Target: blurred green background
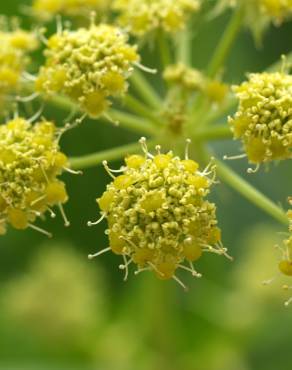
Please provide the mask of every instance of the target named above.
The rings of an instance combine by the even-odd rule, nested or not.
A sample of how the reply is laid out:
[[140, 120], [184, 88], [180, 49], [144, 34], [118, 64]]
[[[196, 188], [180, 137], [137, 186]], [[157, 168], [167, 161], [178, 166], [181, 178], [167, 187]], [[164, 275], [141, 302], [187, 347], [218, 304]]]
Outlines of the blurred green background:
[[[266, 215], [223, 184], [217, 185], [212, 198], [218, 204], [218, 219], [223, 232], [223, 241], [235, 258], [233, 263], [219, 256], [205, 255], [196, 267], [204, 276], [199, 280], [182, 273], [182, 279], [189, 287], [189, 293], [184, 293], [176, 283], [159, 281], [147, 273], [131, 277], [124, 283], [118, 257], [107, 254], [91, 262], [87, 261], [87, 254], [107, 246], [103, 224], [93, 228], [86, 228], [86, 222], [97, 217], [98, 210], [95, 199], [103, 190], [109, 180], [101, 166], [84, 171], [84, 176], [64, 175], [71, 201], [65, 207], [71, 222], [71, 228], [65, 229], [60, 218], [46, 221], [46, 228], [55, 234], [50, 243], [34, 231], [19, 232], [12, 230], [0, 240], [0, 369], [7, 370], [138, 370], [275, 370], [291, 370], [290, 345], [292, 341], [292, 307], [286, 309], [282, 303], [290, 296], [280, 288], [280, 280], [264, 288], [260, 282], [276, 275], [278, 253], [273, 246], [284, 237], [277, 232], [285, 231], [282, 225], [276, 224]], [[243, 31], [235, 44], [226, 69], [226, 80], [233, 83], [242, 80], [246, 72], [261, 71], [291, 49], [292, 24], [287, 23], [279, 28], [273, 28], [265, 35], [262, 49], [256, 49], [249, 31]], [[61, 143], [66, 154], [80, 155], [127, 143], [139, 138], [129, 132], [90, 120], [80, 128], [67, 133]], [[269, 172], [261, 171], [252, 176], [246, 174], [246, 162], [233, 162], [232, 166], [268, 196], [286, 206], [286, 197], [291, 194], [292, 174], [289, 161], [271, 167]], [[193, 40], [193, 59], [196, 67], [203, 68], [210, 57], [230, 14], [226, 14], [200, 26]], [[8, 15], [20, 14], [19, 9], [30, 2], [11, 0], [0, 2], [0, 13]], [[232, 142], [214, 143], [214, 149], [218, 156], [235, 152], [238, 145]], [[145, 53], [144, 64], [151, 67], [155, 56], [155, 49]], [[63, 113], [47, 108], [47, 118], [61, 119]], [[31, 22], [27, 18], [23, 23], [29, 27]]]

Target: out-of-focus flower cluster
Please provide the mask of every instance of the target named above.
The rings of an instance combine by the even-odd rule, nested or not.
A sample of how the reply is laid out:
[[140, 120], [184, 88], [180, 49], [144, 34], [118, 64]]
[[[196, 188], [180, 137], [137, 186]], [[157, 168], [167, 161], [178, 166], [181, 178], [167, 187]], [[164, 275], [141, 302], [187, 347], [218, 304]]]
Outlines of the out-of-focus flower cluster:
[[292, 14], [292, 0], [221, 0], [217, 6], [216, 12], [220, 12], [227, 7], [243, 7], [243, 11], [245, 12], [245, 21], [247, 26], [252, 29], [256, 37], [257, 38], [261, 38], [261, 34], [268, 26], [272, 22], [277, 25], [282, 23], [284, 21], [291, 18]]
[[50, 207], [61, 204], [66, 202], [68, 198], [64, 183], [58, 179], [68, 161], [66, 156], [60, 151], [58, 141], [58, 132], [55, 126], [52, 122], [42, 121], [32, 126], [27, 120], [21, 118], [17, 118], [0, 126], [0, 185], [1, 189], [0, 198], [0, 234], [6, 233], [6, 225], [9, 224], [17, 229], [25, 229], [28, 227], [34, 227], [33, 223], [35, 222], [36, 218], [43, 215], [48, 211], [54, 214]]
[[92, 25], [89, 29], [81, 28], [75, 31], [70, 31], [66, 30], [61, 33], [53, 35], [48, 42], [48, 47], [45, 53], [47, 60], [45, 65], [40, 70], [36, 83], [36, 90], [49, 96], [59, 93], [65, 94], [73, 100], [77, 102], [84, 111], [89, 115], [93, 117], [100, 116], [110, 104], [109, 98], [123, 95], [127, 90], [127, 80], [133, 69], [133, 64], [139, 61], [139, 57], [136, 51], [136, 47], [127, 43], [127, 36], [119, 28], [104, 24], [97, 25], [99, 26]]
[[129, 30], [132, 34], [140, 36], [155, 30], [161, 29], [167, 32], [175, 32], [183, 28], [190, 13], [199, 11], [200, 3], [198, 0], [151, 0], [114, 0], [113, 5], [113, 9], [117, 10], [120, 14], [118, 20], [121, 26], [122, 26]]
[[26, 69], [30, 61], [28, 53], [36, 49], [38, 45], [38, 42], [35, 34], [30, 32], [24, 31], [20, 29], [17, 29], [11, 32], [7, 31], [0, 31], [0, 103], [1, 109], [7, 110], [7, 104], [11, 100], [9, 95], [13, 95], [20, 90], [22, 74]]
[[47, 21], [58, 15], [73, 16], [88, 16], [92, 10], [93, 11], [102, 12], [109, 6], [110, 0], [34, 0], [32, 7], [32, 11], [34, 15], [43, 20]]
[[32, 261], [29, 271], [23, 276], [18, 277], [5, 286], [3, 297], [4, 307], [9, 319], [21, 325], [21, 327], [27, 328], [36, 335], [53, 342], [57, 346], [64, 343], [72, 343], [82, 345], [89, 342], [89, 333], [104, 321], [105, 315], [105, 304], [103, 276], [98, 269], [92, 270], [86, 261], [67, 245], [62, 243], [59, 245], [48, 243]]

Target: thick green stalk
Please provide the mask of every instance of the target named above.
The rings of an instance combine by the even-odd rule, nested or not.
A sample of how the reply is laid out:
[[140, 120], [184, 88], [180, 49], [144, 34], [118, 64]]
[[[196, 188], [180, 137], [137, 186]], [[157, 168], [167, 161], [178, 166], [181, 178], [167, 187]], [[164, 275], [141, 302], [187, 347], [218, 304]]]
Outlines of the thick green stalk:
[[197, 131], [195, 131], [194, 136], [195, 136], [197, 140], [205, 141], [218, 140], [230, 139], [234, 136], [233, 135], [228, 125], [218, 124], [216, 125], [208, 126], [201, 129]]
[[190, 40], [191, 36], [188, 27], [187, 27], [182, 31], [181, 31], [178, 38], [177, 53], [176, 60], [177, 58], [177, 63], [182, 63], [188, 66], [192, 66], [192, 61]]
[[215, 164], [216, 162], [218, 176], [227, 184], [246, 198], [251, 202], [267, 213], [278, 221], [284, 224], [288, 224], [288, 219], [284, 211], [269, 199], [263, 194], [242, 178], [226, 165], [220, 161], [215, 159]]
[[148, 107], [142, 103], [138, 99], [134, 97], [127, 93], [123, 100], [124, 105], [131, 111], [143, 117], [147, 118], [155, 123], [155, 124], [162, 125], [162, 121], [158, 119], [157, 114], [153, 113], [153, 111]]
[[131, 76], [130, 80], [134, 88], [141, 98], [151, 107], [157, 110], [160, 110], [161, 106], [161, 99], [149, 82], [147, 81], [141, 72], [136, 69], [132, 76]]
[[[215, 158], [212, 159], [216, 165], [216, 171], [220, 179], [255, 205], [264, 211], [278, 221], [286, 225], [289, 223], [286, 215], [284, 211], [278, 206], [248, 182], [241, 177], [223, 162]], [[200, 159], [204, 164], [209, 164], [211, 155], [200, 142], [197, 142], [196, 148], [197, 154]], [[194, 140], [195, 143], [195, 137]]]
[[157, 128], [148, 120], [128, 113], [122, 112], [114, 109], [110, 109], [108, 114], [110, 118], [114, 121], [115, 121], [123, 127], [131, 130], [132, 131], [142, 134], [156, 135], [157, 133]]
[[172, 57], [170, 48], [169, 41], [167, 38], [167, 36], [163, 30], [159, 30], [157, 33], [157, 35], [158, 49], [160, 54], [161, 64], [164, 70], [168, 65], [170, 65], [172, 62]]
[[239, 6], [234, 12], [220, 41], [217, 47], [209, 65], [207, 71], [208, 76], [212, 78], [215, 77], [218, 72], [223, 65], [225, 60], [226, 59], [237, 36], [241, 28], [244, 15], [244, 10], [243, 6]]
[[[118, 160], [124, 157], [128, 154], [137, 152], [141, 152], [141, 143], [133, 143], [122, 146], [118, 147], [79, 157], [73, 157], [69, 159], [71, 169], [78, 170], [96, 166], [100, 164], [105, 160], [109, 161]], [[155, 146], [156, 142], [151, 141], [146, 144], [150, 148]]]
[[[157, 133], [157, 129], [148, 119], [138, 117], [134, 115], [130, 114], [114, 109], [110, 109], [107, 114], [108, 118], [104, 116], [99, 117], [98, 119], [104, 122], [111, 123], [110, 120], [115, 121], [122, 127], [124, 127], [140, 134], [148, 134], [152, 135]], [[47, 104], [51, 104], [60, 109], [65, 110], [74, 110], [78, 109], [75, 103], [63, 96], [56, 95], [49, 99]]]

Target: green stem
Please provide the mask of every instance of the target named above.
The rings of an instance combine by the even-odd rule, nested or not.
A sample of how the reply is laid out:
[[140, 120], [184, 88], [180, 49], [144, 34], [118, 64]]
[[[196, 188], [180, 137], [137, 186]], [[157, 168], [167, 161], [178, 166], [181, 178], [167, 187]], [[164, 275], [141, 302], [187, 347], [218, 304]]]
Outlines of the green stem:
[[217, 167], [217, 172], [219, 177], [226, 183], [254, 204], [274, 218], [280, 222], [284, 224], [288, 224], [288, 219], [284, 211], [249, 183], [238, 175], [231, 169], [219, 160], [215, 160]]
[[216, 125], [215, 125], [203, 128], [195, 132], [194, 135], [198, 141], [199, 140], [203, 141], [218, 140], [230, 139], [234, 136], [233, 135], [228, 125], [218, 124]]
[[[118, 160], [124, 157], [129, 154], [141, 151], [141, 143], [133, 143], [126, 145], [87, 155], [78, 157], [73, 157], [69, 159], [70, 164], [70, 168], [77, 170], [83, 169], [99, 165], [105, 160], [110, 161]], [[156, 143], [151, 141], [147, 143], [147, 147], [153, 147]]]
[[157, 129], [149, 120], [142, 118], [136, 116], [128, 113], [122, 112], [114, 109], [110, 109], [112, 110], [109, 110], [109, 115], [112, 120], [116, 121], [123, 127], [131, 130], [132, 131], [142, 134], [146, 134], [153, 135], [157, 134]]
[[145, 102], [151, 107], [157, 110], [160, 110], [161, 106], [161, 100], [157, 93], [156, 92], [150, 84], [144, 77], [142, 73], [136, 69], [130, 79], [131, 82], [136, 91]]
[[186, 25], [186, 28], [180, 33], [178, 38], [177, 53], [177, 60], [178, 64], [180, 62], [186, 65], [187, 66], [191, 66], [192, 62], [191, 61], [191, 51], [190, 38], [191, 36], [188, 28]]
[[[140, 134], [148, 134], [152, 135], [157, 132], [157, 128], [148, 120], [114, 109], [110, 109], [108, 113], [109, 117], [114, 121], [117, 121], [121, 126], [131, 130]], [[64, 110], [71, 110], [76, 109], [76, 104], [71, 101], [65, 97], [56, 95], [49, 100], [48, 99], [48, 103], [53, 105], [58, 108]], [[107, 123], [111, 123], [110, 120], [103, 116], [102, 116], [97, 119]]]
[[150, 119], [154, 123], [160, 125], [162, 124], [161, 120], [158, 119], [156, 114], [151, 111], [151, 109], [139, 101], [139, 100], [132, 96], [128, 94], [127, 93], [123, 100], [123, 102], [128, 109], [133, 112], [143, 117]]
[[164, 70], [168, 65], [170, 65], [172, 61], [172, 56], [171, 54], [169, 42], [164, 31], [163, 30], [159, 30], [157, 33], [158, 48], [160, 53], [161, 63]]
[[212, 78], [215, 76], [222, 66], [225, 60], [226, 59], [231, 48], [241, 27], [244, 15], [244, 10], [243, 6], [239, 6], [235, 11], [232, 16], [222, 37], [217, 47], [209, 65], [207, 71], [208, 76]]

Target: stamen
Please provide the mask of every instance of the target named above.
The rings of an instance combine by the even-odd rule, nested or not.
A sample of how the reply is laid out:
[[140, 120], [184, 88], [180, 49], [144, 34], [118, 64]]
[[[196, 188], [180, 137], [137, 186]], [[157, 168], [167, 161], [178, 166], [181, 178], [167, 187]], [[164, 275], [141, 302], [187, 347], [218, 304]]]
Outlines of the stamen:
[[68, 220], [66, 215], [62, 204], [60, 203], [58, 203], [58, 206], [62, 217], [64, 221], [64, 225], [65, 227], [69, 227], [70, 225], [70, 224], [69, 220]]
[[57, 14], [56, 17], [56, 25], [57, 33], [58, 35], [62, 34], [63, 30], [62, 20], [61, 15]]
[[291, 297], [283, 304], [287, 307], [288, 307], [292, 301], [292, 297]]
[[37, 77], [25, 71], [22, 73], [22, 77], [25, 79], [29, 81], [31, 81], [35, 82], [37, 78]]
[[188, 287], [175, 275], [173, 275], [172, 279], [176, 281], [184, 290], [185, 291], [187, 292], [188, 291]]
[[55, 218], [56, 217], [56, 213], [49, 207], [47, 207], [48, 212], [49, 210], [50, 216], [51, 218]]
[[140, 145], [141, 143], [142, 150], [146, 156], [152, 159], [155, 157], [150, 153], [149, 153], [147, 145], [146, 141], [147, 142], [145, 137], [141, 137], [139, 141]]
[[260, 167], [260, 163], [259, 163], [254, 167], [256, 168], [248, 168], [247, 171], [248, 174], [254, 174], [254, 173], [258, 172], [258, 171]]
[[109, 247], [106, 248], [94, 254], [90, 254], [88, 255], [88, 259], [92, 260], [93, 259], [111, 250], [111, 248]]
[[153, 270], [157, 272], [157, 273], [163, 277], [166, 275], [157, 269], [157, 268], [153, 263], [149, 262], [148, 261], [148, 265], [150, 265]]
[[231, 156], [224, 155], [223, 158], [223, 160], [235, 160], [242, 159], [247, 157], [247, 155], [248, 154], [244, 153], [242, 154]]
[[148, 271], [152, 271], [152, 268], [150, 267], [146, 267], [144, 268], [140, 268], [134, 272], [134, 275], [137, 275], [141, 273], [141, 272]]
[[137, 67], [143, 71], [147, 73], [154, 74], [156, 74], [157, 73], [157, 69], [152, 69], [145, 66], [138, 62], [134, 62], [133, 64]]
[[67, 167], [63, 167], [64, 170], [69, 173], [75, 175], [83, 175], [83, 172], [80, 170], [76, 171], [71, 169]]
[[44, 195], [36, 199], [30, 203], [30, 206], [33, 206], [42, 200], [46, 198], [46, 195]]
[[132, 260], [133, 259], [131, 259], [127, 261], [126, 257], [127, 256], [123, 255], [124, 264], [119, 265], [119, 269], [124, 270], [125, 270], [124, 282], [125, 281], [128, 279], [128, 272], [129, 274], [128, 266], [131, 264]]
[[97, 221], [93, 222], [89, 221], [87, 222], [87, 226], [90, 227], [96, 225], [97, 225], [101, 222], [102, 222], [105, 217], [106, 217], [106, 213], [103, 213], [102, 215]]
[[53, 235], [47, 231], [43, 229], [32, 224], [28, 224], [28, 227], [45, 235], [49, 238], [52, 238]]
[[155, 149], [156, 149], [157, 152], [160, 156], [161, 152], [161, 146], [160, 145], [156, 145]]
[[189, 158], [189, 150], [191, 142], [191, 139], [187, 138], [189, 139], [186, 139], [185, 155], [185, 159], [188, 160]]
[[116, 120], [110, 116], [107, 112], [103, 112], [103, 114], [102, 114], [109, 122], [114, 124], [115, 126], [119, 126], [120, 124], [121, 123], [117, 120]]
[[16, 97], [16, 100], [22, 102], [30, 102], [37, 98], [40, 94], [36, 92], [30, 95], [25, 97], [19, 96]]
[[198, 278], [202, 277], [202, 274], [197, 272], [195, 269], [192, 261], [189, 261], [189, 264], [192, 271], [192, 274], [196, 274], [194, 275], [198, 277]]
[[45, 29], [44, 27], [37, 30], [38, 31], [37, 33], [39, 37], [39, 38], [44, 45], [47, 46], [48, 46], [48, 40], [45, 36], [46, 28]]
[[109, 175], [111, 178], [115, 179], [115, 177], [112, 173], [109, 167], [108, 166], [107, 162], [105, 159], [102, 163], [106, 171]]
[[42, 102], [40, 107], [38, 111], [29, 119], [27, 121], [30, 123], [32, 123], [38, 119], [41, 115], [44, 109], [44, 102]]
[[195, 269], [189, 268], [186, 266], [179, 264], [178, 267], [191, 273], [193, 277], [194, 276], [199, 278], [203, 276], [202, 275], [194, 270]]

